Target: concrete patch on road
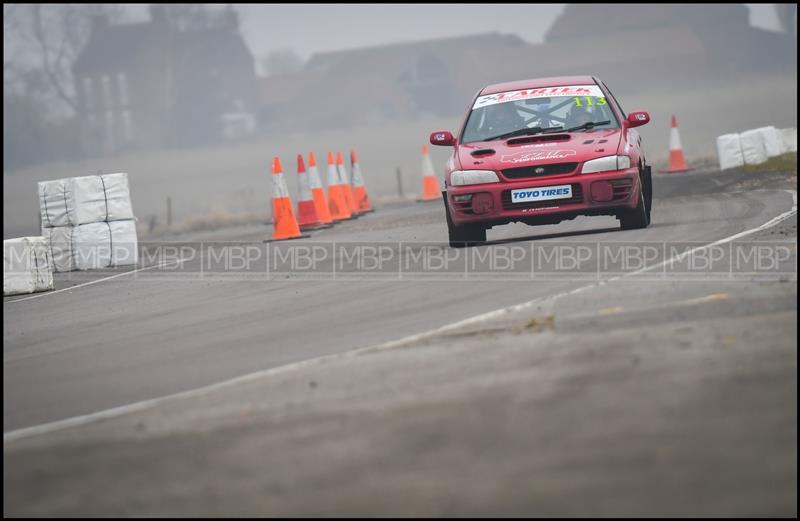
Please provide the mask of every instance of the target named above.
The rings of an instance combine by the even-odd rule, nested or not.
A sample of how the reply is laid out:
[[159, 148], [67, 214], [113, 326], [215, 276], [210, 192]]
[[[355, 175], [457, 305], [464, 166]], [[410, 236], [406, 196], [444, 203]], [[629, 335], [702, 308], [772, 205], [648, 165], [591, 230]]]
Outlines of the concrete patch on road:
[[546, 316], [541, 318], [537, 317], [532, 318], [525, 324], [524, 329], [528, 331], [536, 332], [540, 332], [554, 329], [554, 316], [550, 314]]

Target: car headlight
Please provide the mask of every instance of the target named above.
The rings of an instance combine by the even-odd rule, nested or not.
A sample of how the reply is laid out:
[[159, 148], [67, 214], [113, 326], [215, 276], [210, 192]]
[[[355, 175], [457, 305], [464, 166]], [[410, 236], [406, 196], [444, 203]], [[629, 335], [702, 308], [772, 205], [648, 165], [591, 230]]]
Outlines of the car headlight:
[[478, 184], [500, 182], [496, 172], [489, 170], [465, 170], [463, 171], [453, 171], [451, 175], [451, 184], [454, 186], [458, 186]]
[[603, 157], [591, 160], [584, 163], [580, 173], [592, 173], [619, 170], [630, 168], [630, 160], [629, 156], [622, 155], [621, 155]]

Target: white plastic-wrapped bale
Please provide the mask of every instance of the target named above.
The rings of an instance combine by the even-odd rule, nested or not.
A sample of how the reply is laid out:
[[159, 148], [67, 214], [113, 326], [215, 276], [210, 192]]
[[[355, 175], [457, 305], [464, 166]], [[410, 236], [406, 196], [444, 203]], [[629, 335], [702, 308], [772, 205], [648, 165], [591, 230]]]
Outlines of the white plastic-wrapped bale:
[[740, 141], [745, 164], [754, 165], [760, 164], [766, 162], [768, 158], [766, 152], [762, 133], [757, 129], [750, 130], [740, 133]]
[[48, 245], [44, 237], [24, 237], [14, 239], [4, 240], [4, 295], [24, 294], [55, 289]]
[[796, 128], [784, 128], [782, 129], [778, 129], [778, 133], [780, 137], [781, 144], [781, 148], [783, 153], [793, 152], [797, 152], [797, 141]]
[[132, 208], [127, 173], [115, 173], [62, 179], [38, 183], [42, 227], [71, 226], [98, 222], [134, 219]]
[[42, 227], [42, 234], [47, 242], [50, 252], [54, 271], [59, 272], [65, 272], [75, 270], [72, 253], [73, 238], [76, 226], [60, 226], [58, 227]]
[[137, 264], [138, 246], [135, 220], [120, 220], [79, 225], [49, 228], [43, 228], [43, 234], [48, 243], [56, 272], [97, 269]]
[[774, 126], [768, 126], [755, 129], [755, 130], [761, 133], [764, 144], [764, 147], [767, 157], [775, 157], [782, 154], [782, 149], [780, 136]]
[[722, 135], [717, 137], [717, 147], [720, 169], [723, 170], [744, 166], [744, 160], [740, 140], [740, 136], [736, 133]]
[[69, 188], [69, 179], [58, 179], [58, 180], [39, 182], [38, 187], [41, 221], [42, 227], [65, 226], [69, 224], [69, 203], [72, 198]]

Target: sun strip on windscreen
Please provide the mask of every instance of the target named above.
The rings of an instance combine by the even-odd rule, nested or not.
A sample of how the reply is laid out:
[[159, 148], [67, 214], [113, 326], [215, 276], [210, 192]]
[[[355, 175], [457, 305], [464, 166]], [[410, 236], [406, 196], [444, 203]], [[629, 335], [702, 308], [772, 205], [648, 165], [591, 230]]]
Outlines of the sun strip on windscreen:
[[604, 97], [605, 95], [598, 85], [579, 85], [577, 86], [565, 86], [541, 88], [527, 89], [497, 93], [478, 97], [474, 104], [473, 109], [506, 102], [529, 99], [562, 96], [589, 96]]

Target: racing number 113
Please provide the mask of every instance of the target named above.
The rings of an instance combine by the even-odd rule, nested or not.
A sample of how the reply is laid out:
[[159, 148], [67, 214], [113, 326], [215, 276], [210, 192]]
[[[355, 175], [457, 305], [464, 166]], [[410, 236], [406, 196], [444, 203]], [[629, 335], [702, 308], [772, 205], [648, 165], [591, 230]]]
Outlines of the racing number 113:
[[[597, 101], [597, 105], [606, 105], [606, 101], [605, 97], [597, 97], [593, 98]], [[588, 96], [584, 96], [587, 106], [591, 106], [595, 103], [592, 102], [592, 97]], [[575, 105], [582, 108], [582, 105], [579, 97], [574, 97]]]

